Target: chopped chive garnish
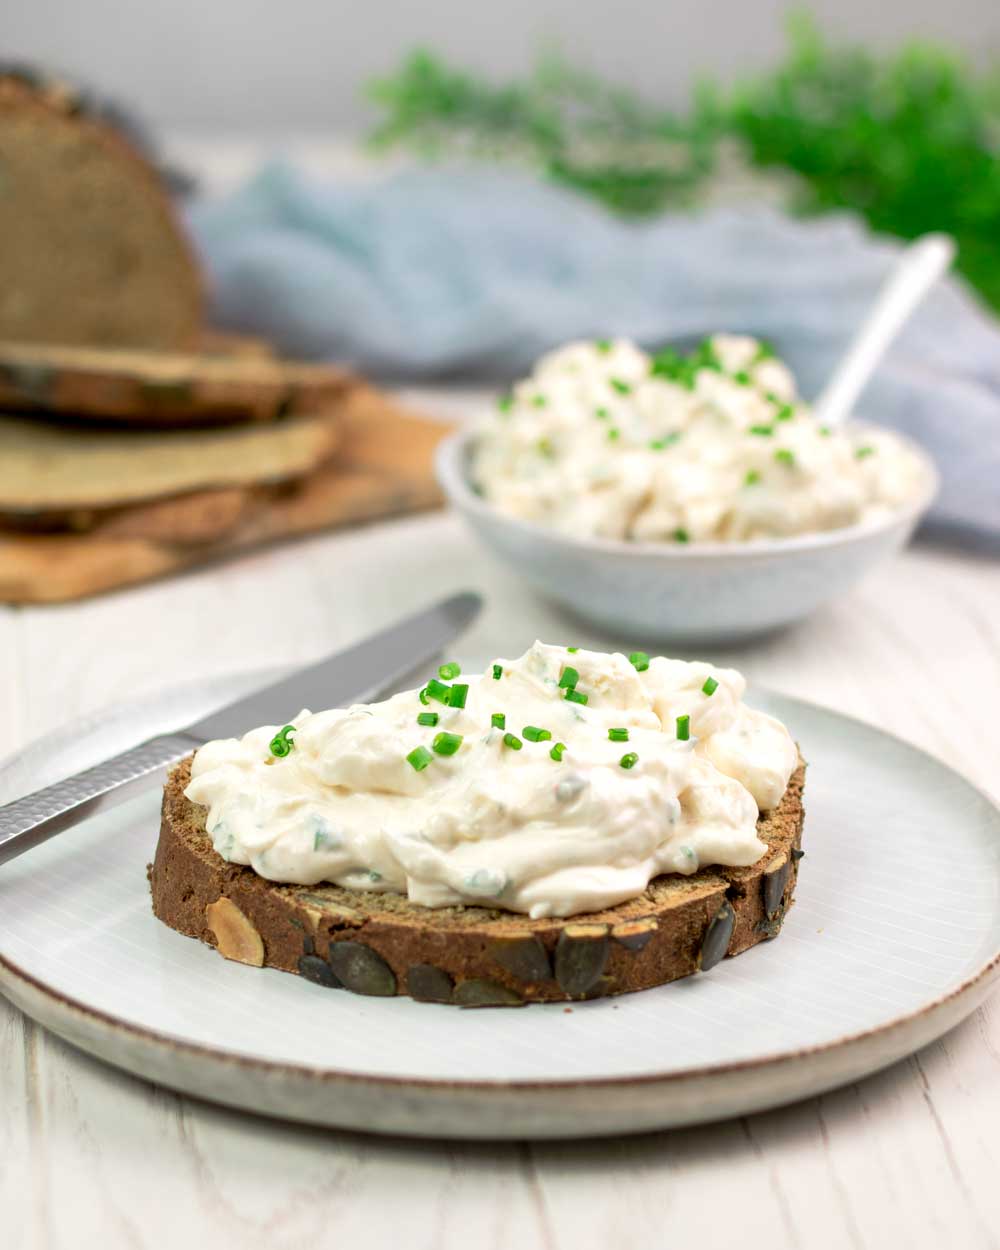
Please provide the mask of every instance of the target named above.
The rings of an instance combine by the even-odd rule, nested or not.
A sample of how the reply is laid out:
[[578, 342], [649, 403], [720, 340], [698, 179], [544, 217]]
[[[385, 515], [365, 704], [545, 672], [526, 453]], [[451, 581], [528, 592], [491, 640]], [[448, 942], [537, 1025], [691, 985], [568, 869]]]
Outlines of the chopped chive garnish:
[[615, 427], [610, 427], [607, 432], [607, 437], [608, 441], [615, 442], [620, 439], [620, 430]]
[[826, 437], [830, 436], [832, 432], [831, 427], [822, 424], [819, 428], [819, 432], [822, 436]]
[[866, 445], [857, 448], [855, 452], [855, 458], [860, 460], [865, 458], [874, 454], [876, 449], [872, 446]]
[[784, 448], [780, 448], [775, 451], [774, 456], [775, 461], [792, 467], [795, 463], [795, 455], [790, 449]]
[[497, 406], [500, 411], [504, 413], [508, 413], [512, 410], [515, 401], [513, 395], [508, 393], [499, 397], [497, 401]]
[[419, 691], [418, 697], [421, 703], [426, 706], [429, 702], [428, 690], [424, 688]]
[[417, 723], [423, 726], [428, 726], [432, 727], [437, 725], [439, 720], [439, 716], [437, 712], [420, 713], [417, 718]]
[[676, 717], [676, 735], [678, 740], [687, 742], [690, 738], [690, 716], [686, 714]]
[[455, 684], [450, 687], [449, 695], [447, 700], [449, 707], [461, 709], [465, 707], [469, 688], [467, 684]]
[[736, 372], [732, 375], [733, 381], [740, 385], [749, 386], [752, 380], [750, 375], [746, 370], [741, 370]]
[[491, 723], [494, 728], [505, 729], [505, 713], [493, 713], [491, 719]]
[[649, 444], [650, 449], [659, 451], [673, 445], [679, 441], [681, 437], [681, 431], [673, 431], [663, 437], [651, 440]]
[[629, 740], [629, 732], [627, 728], [609, 728], [608, 733], [609, 740], [615, 742], [625, 742]]
[[784, 403], [779, 406], [775, 419], [782, 422], [792, 420], [794, 416], [794, 408], [792, 404]]
[[637, 651], [629, 654], [629, 661], [638, 672], [649, 670], [650, 658], [648, 654], [642, 651]]
[[766, 340], [760, 340], [758, 347], [752, 363], [756, 364], [768, 359], [774, 358], [776, 353], [771, 343]]
[[492, 675], [494, 680], [500, 680], [503, 672], [501, 664], [492, 664]]
[[566, 748], [565, 744], [561, 742], [556, 742], [550, 750], [549, 754], [552, 759], [557, 762], [561, 761]]
[[710, 676], [705, 681], [702, 687], [702, 692], [706, 695], [711, 697], [717, 689], [719, 684], [717, 680]]
[[570, 666], [565, 666], [560, 677], [558, 684], [559, 688], [567, 688], [572, 689], [578, 684], [579, 678], [578, 670]]
[[567, 651], [574, 654], [579, 652], [579, 647], [567, 647]]
[[609, 382], [613, 389], [620, 394], [625, 395], [630, 394], [633, 388], [631, 384], [619, 378], [610, 378]]
[[551, 732], [547, 729], [531, 725], [523, 726], [522, 734], [525, 739], [532, 742], [537, 742], [550, 740], [552, 736]]
[[449, 703], [450, 687], [435, 679], [431, 679], [426, 686], [425, 691], [428, 697], [446, 705]]
[[290, 740], [289, 735], [297, 733], [296, 727], [290, 724], [283, 727], [272, 739], [269, 745], [270, 753], [278, 759], [289, 755], [294, 746], [294, 742]]
[[677, 543], [686, 543], [690, 541], [690, 536], [687, 530], [683, 528], [674, 529], [672, 537]]
[[439, 677], [445, 681], [453, 679], [461, 674], [461, 670], [460, 665], [456, 662], [447, 662], [439, 667], [438, 672]]
[[744, 480], [744, 486], [751, 486], [757, 484], [761, 481], [761, 473], [755, 469], [747, 470]]
[[503, 741], [503, 745], [513, 750], [521, 750], [523, 745], [522, 741], [512, 733], [504, 733]]
[[620, 758], [619, 763], [622, 768], [627, 770], [633, 768], [638, 761], [638, 755], [632, 751], [624, 755]]
[[598, 351], [603, 354], [609, 353], [612, 345], [610, 340], [606, 339], [599, 339], [595, 341], [595, 346]]
[[607, 419], [609, 415], [609, 410], [603, 406], [598, 406], [595, 410], [595, 416], [600, 419]]
[[432, 748], [435, 753], [444, 756], [451, 756], [457, 752], [463, 741], [463, 735], [446, 732], [439, 732], [432, 741]]
[[538, 408], [545, 407], [547, 404], [547, 397], [542, 394], [537, 394], [533, 396], [531, 401], [533, 405]]
[[749, 427], [748, 432], [753, 435], [764, 437], [768, 437], [773, 436], [774, 431], [772, 426], [764, 424], [757, 424]]
[[565, 700], [583, 705], [587, 704], [589, 700], [589, 696], [576, 690], [575, 688], [566, 688]]
[[410, 752], [405, 758], [417, 772], [422, 771], [433, 761], [433, 754], [421, 745]]

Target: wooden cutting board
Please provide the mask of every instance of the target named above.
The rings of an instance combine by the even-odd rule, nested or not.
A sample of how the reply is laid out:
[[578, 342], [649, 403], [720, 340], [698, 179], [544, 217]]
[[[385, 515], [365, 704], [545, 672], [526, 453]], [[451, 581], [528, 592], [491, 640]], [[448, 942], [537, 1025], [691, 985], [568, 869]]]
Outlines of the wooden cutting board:
[[98, 514], [85, 512], [74, 520], [83, 532], [25, 533], [0, 528], [0, 602], [21, 604], [62, 602], [86, 597], [226, 557], [265, 543], [330, 528], [438, 506], [442, 501], [432, 473], [434, 448], [451, 431], [450, 425], [411, 414], [371, 387], [358, 386], [345, 401], [342, 439], [334, 460], [293, 483], [207, 490]]

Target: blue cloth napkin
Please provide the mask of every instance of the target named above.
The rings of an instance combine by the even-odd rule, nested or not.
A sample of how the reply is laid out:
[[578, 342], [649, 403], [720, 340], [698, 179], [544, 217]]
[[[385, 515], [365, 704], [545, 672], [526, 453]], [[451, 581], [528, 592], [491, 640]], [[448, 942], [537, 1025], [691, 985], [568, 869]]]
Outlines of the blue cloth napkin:
[[[582, 196], [520, 174], [488, 169], [415, 170], [376, 183], [327, 183], [275, 162], [228, 199], [193, 205], [190, 221], [213, 280], [215, 323], [268, 336], [288, 355], [346, 360], [376, 377], [411, 381], [473, 376], [497, 381], [523, 374], [542, 351], [574, 337], [621, 334], [651, 346], [669, 342], [684, 344], [715, 330], [745, 331], [769, 339], [794, 370], [807, 397], [818, 391], [893, 263], [900, 244], [871, 234], [849, 214], [799, 221], [767, 208], [710, 210], [696, 215], [672, 214], [639, 224], [618, 220]], [[861, 414], [911, 435], [932, 453], [942, 474], [943, 490], [931, 516], [931, 529], [1000, 552], [1000, 326], [957, 279], [940, 284], [906, 327], [861, 399]]]

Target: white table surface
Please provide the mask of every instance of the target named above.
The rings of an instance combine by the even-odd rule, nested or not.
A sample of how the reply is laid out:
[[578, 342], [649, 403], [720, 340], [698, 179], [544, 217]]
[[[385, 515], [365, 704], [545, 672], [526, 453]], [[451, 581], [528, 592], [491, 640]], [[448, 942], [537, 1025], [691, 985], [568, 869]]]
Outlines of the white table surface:
[[[861, 1084], [788, 1108], [683, 1132], [591, 1142], [498, 1146], [393, 1140], [287, 1126], [201, 1104], [118, 1073], [45, 1033], [0, 998], [0, 1245], [5, 1250], [112, 1250], [172, 1246], [248, 1250], [354, 1245], [369, 1250], [651, 1250], [662, 1246], [783, 1250], [823, 1247], [1000, 1247], [1000, 996], [995, 994], [971, 1019], [935, 1045]], [[193, 677], [315, 657], [449, 591], [472, 586], [486, 595], [489, 609], [458, 648], [467, 654], [515, 654], [537, 636], [589, 645], [616, 643], [563, 617], [477, 549], [455, 518], [433, 514], [315, 538], [87, 603], [44, 609], [0, 609], [0, 756], [80, 714]], [[927, 548], [911, 549], [836, 606], [795, 630], [748, 649], [707, 650], [704, 657], [740, 667], [752, 679], [867, 719], [928, 749], [1000, 799], [1000, 570], [996, 563]], [[260, 149], [176, 143], [174, 153], [211, 172], [210, 189], [223, 189], [252, 166]], [[320, 168], [349, 169], [339, 145], [296, 149]], [[455, 406], [455, 396], [417, 395], [429, 411]], [[944, 865], [949, 831], [941, 829]]]

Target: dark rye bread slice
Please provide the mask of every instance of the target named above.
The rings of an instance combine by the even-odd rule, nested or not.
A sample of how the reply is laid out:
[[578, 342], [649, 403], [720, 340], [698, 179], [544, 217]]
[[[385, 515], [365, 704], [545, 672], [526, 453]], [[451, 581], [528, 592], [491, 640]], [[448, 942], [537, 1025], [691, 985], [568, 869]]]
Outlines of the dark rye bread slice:
[[757, 828], [769, 851], [750, 868], [707, 868], [688, 878], [674, 874], [657, 877], [640, 897], [609, 909], [570, 918], [540, 920], [482, 907], [421, 908], [394, 894], [352, 891], [335, 886], [307, 887], [271, 884], [246, 867], [229, 864], [216, 853], [204, 826], [204, 810], [184, 797], [192, 763], [187, 758], [172, 772], [164, 792], [159, 843], [149, 872], [154, 914], [168, 926], [216, 947], [229, 959], [298, 973], [319, 985], [379, 996], [406, 994], [416, 999], [468, 1006], [516, 1005], [534, 1001], [566, 1001], [647, 989], [712, 967], [725, 955], [735, 955], [778, 933], [796, 884], [803, 815], [804, 763], [800, 763], [777, 810], [760, 818]]
[[203, 317], [203, 291], [199, 265], [158, 173], [117, 128], [81, 109], [79, 96], [63, 84], [0, 73], [0, 339], [176, 350], [194, 347], [199, 339]]
[[66, 414], [75, 418], [149, 425], [198, 424], [243, 421], [265, 421], [324, 411], [361, 382], [347, 371], [336, 366], [281, 360], [267, 355], [266, 350], [220, 352], [209, 343], [208, 349], [194, 354], [89, 348], [0, 340], [0, 407], [18, 411]]

